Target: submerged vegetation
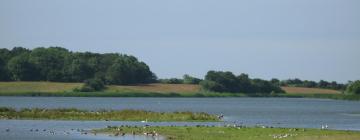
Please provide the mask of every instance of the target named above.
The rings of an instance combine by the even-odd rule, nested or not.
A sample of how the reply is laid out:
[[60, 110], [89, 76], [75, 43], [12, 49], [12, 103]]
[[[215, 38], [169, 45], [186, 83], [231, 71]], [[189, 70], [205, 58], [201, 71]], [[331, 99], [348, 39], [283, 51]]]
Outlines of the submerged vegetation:
[[73, 108], [46, 109], [40, 108], [25, 108], [18, 110], [11, 108], [4, 107], [0, 107], [0, 119], [35, 119], [35, 120], [39, 119], [60, 120], [94, 120], [129, 121], [140, 121], [144, 120], [157, 122], [155, 121], [219, 121], [217, 116], [204, 113], [182, 112], [157, 112], [138, 110], [123, 110], [119, 111], [113, 110], [105, 110], [93, 111], [81, 110]]
[[109, 127], [104, 129], [94, 130], [93, 129], [93, 133], [107, 133], [115, 135], [122, 133], [130, 135], [152, 135], [154, 136], [159, 135], [165, 137], [166, 139], [185, 140], [200, 140], [204, 139], [209, 140], [256, 140], [279, 139], [302, 140], [325, 140], [356, 139], [360, 139], [360, 132], [352, 131], [327, 130], [311, 129], [285, 128], [261, 128], [257, 127], [249, 128], [239, 126], [231, 127], [204, 126], [185, 127], [181, 126], [177, 127], [165, 126], [141, 127], [135, 127], [123, 126], [121, 127]]

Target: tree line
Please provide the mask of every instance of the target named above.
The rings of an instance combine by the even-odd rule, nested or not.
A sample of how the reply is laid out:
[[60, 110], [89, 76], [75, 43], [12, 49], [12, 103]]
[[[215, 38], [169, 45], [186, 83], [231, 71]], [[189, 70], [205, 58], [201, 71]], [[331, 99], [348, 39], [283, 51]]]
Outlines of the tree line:
[[335, 81], [329, 82], [324, 80], [320, 80], [319, 82], [308, 80], [303, 80], [296, 78], [295, 79], [291, 79], [279, 81], [278, 79], [272, 79], [271, 82], [275, 84], [279, 84], [281, 86], [298, 87], [316, 88], [332, 89], [335, 90], [345, 90], [347, 86], [347, 84], [338, 83]]
[[114, 84], [123, 85], [143, 83], [150, 83], [156, 81], [156, 76], [144, 62], [140, 62], [137, 58], [133, 56], [114, 53], [107, 53], [103, 54], [87, 52], [72, 52], [64, 48], [58, 47], [53, 47], [45, 48], [41, 47], [30, 50], [22, 47], [16, 47], [10, 50], [6, 49], [0, 49], [0, 81], [43, 81], [66, 82], [82, 82], [86, 81], [91, 85], [90, 83], [98, 82], [102, 82], [105, 84]]
[[200, 82], [201, 87], [206, 90], [220, 92], [242, 93], [284, 93], [284, 92], [280, 87], [279, 85], [274, 84], [269, 81], [261, 79], [256, 78], [252, 79], [246, 74], [235, 75], [231, 72], [215, 71], [209, 71], [206, 75], [204, 81]]
[[108, 84], [125, 85], [147, 83], [185, 84], [199, 84], [205, 90], [219, 92], [250, 93], [284, 93], [280, 86], [286, 86], [315, 88], [323, 88], [346, 91], [348, 93], [360, 94], [360, 81], [350, 82], [346, 84], [321, 80], [318, 82], [306, 80], [301, 80], [297, 78], [279, 81], [278, 79], [265, 80], [257, 78], [252, 79], [246, 74], [235, 75], [231, 72], [217, 71], [208, 71], [204, 79], [200, 79], [186, 74], [182, 78], [158, 79], [155, 74], [151, 71], [148, 65], [143, 62], [139, 61], [136, 57], [129, 55], [114, 53], [105, 53], [105, 54], [86, 52], [72, 52], [64, 48], [58, 47], [51, 47], [47, 48], [41, 47], [30, 50], [22, 47], [15, 47], [11, 50], [4, 48], [0, 50], [0, 81], [43, 81], [66, 82], [85, 82], [84, 86], [78, 91], [95, 91], [103, 89]]

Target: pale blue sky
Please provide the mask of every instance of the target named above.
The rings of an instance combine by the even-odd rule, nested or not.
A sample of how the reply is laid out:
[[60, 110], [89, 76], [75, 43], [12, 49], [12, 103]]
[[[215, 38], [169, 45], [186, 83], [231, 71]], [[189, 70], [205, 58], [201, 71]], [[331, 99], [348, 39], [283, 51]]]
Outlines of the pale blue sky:
[[73, 51], [114, 52], [131, 54], [150, 65], [151, 69], [161, 78], [180, 77], [186, 73], [202, 78], [209, 69], [232, 71], [237, 74], [242, 73], [248, 73], [252, 77], [268, 79], [275, 77], [282, 79], [295, 78], [314, 80], [335, 80], [341, 82], [351, 80], [360, 79], [360, 0], [355, 0], [0, 0], [0, 48], [10, 48], [17, 46], [32, 48], [40, 46], [61, 46]]

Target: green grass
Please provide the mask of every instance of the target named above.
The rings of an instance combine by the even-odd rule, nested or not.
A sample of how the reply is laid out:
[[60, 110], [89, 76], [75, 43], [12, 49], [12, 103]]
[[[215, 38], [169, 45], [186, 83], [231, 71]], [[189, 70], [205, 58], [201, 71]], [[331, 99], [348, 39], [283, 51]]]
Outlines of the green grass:
[[[360, 139], [360, 132], [352, 131], [325, 130], [314, 129], [274, 128], [251, 128], [229, 127], [202, 127], [204, 126], [196, 127], [173, 127], [167, 126], [155, 127], [110, 127], [103, 129], [93, 130], [93, 133], [107, 133], [113, 135], [120, 133], [126, 133], [131, 134], [144, 135], [144, 133], [157, 133], [167, 139], [182, 140], [264, 140], [275, 139], [298, 140], [355, 140]], [[279, 138], [279, 136], [284, 137], [285, 135], [289, 135], [285, 138]]]
[[157, 112], [138, 110], [120, 110], [122, 111], [108, 110], [90, 111], [71, 108], [50, 109], [32, 108], [33, 109], [25, 108], [20, 110], [16, 110], [12, 108], [0, 107], [0, 119], [20, 119], [43, 120], [100, 120], [123, 121], [137, 121], [146, 120], [154, 122], [163, 121], [220, 121], [215, 115], [211, 115], [206, 113], [178, 112]]

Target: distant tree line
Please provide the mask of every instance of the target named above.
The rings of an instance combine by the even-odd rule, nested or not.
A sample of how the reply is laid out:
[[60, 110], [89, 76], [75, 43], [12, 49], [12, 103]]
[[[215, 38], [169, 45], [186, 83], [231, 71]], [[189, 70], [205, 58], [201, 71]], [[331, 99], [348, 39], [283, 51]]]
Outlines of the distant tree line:
[[105, 88], [105, 85], [111, 84], [122, 85], [149, 83], [184, 84], [200, 84], [202, 89], [216, 92], [251, 93], [283, 93], [281, 86], [303, 87], [314, 88], [322, 88], [347, 91], [347, 93], [360, 94], [360, 81], [350, 82], [346, 84], [321, 80], [318, 82], [306, 80], [301, 80], [297, 78], [279, 81], [278, 79], [265, 80], [256, 78], [252, 79], [246, 74], [235, 75], [231, 72], [215, 71], [209, 71], [205, 76], [204, 80], [185, 74], [182, 78], [158, 79], [155, 75], [145, 63], [140, 61], [133, 56], [115, 53], [107, 53], [103, 54], [87, 52], [72, 52], [64, 48], [58, 47], [51, 47], [47, 48], [41, 47], [30, 50], [22, 47], [15, 47], [10, 50], [4, 48], [0, 49], [0, 81], [43, 81], [66, 82], [84, 82], [84, 86], [75, 90], [82, 91], [97, 91]]
[[277, 84], [278, 84], [281, 86], [299, 87], [316, 88], [332, 89], [337, 90], [345, 90], [347, 86], [346, 84], [337, 83], [336, 81], [329, 82], [327, 81], [321, 80], [318, 82], [307, 80], [301, 80], [297, 78], [293, 79], [291, 79], [280, 81], [276, 79], [271, 79], [272, 83]]
[[199, 84], [202, 80], [198, 78], [190, 76], [191, 75], [185, 74], [182, 79], [178, 78], [161, 79], [158, 80], [159, 83], [170, 84]]
[[[6, 49], [0, 49], [0, 81], [44, 81], [67, 82], [82, 82], [87, 81], [87, 85], [94, 85], [94, 83], [113, 84], [124, 85], [155, 82], [156, 76], [144, 62], [140, 62], [137, 58], [133, 56], [114, 53], [107, 53], [103, 54], [86, 52], [72, 52], [64, 48], [58, 47], [53, 47], [45, 48], [41, 47], [31, 50], [20, 47], [16, 47], [10, 50]], [[95, 85], [94, 88], [98, 88]]]
[[233, 72], [213, 71], [209, 71], [206, 75], [204, 81], [200, 82], [201, 87], [205, 90], [213, 91], [217, 92], [221, 92], [242, 93], [284, 93], [284, 92], [280, 87], [279, 85], [274, 84], [269, 81], [261, 79], [252, 79], [246, 74], [241, 74], [237, 76], [232, 73]]

